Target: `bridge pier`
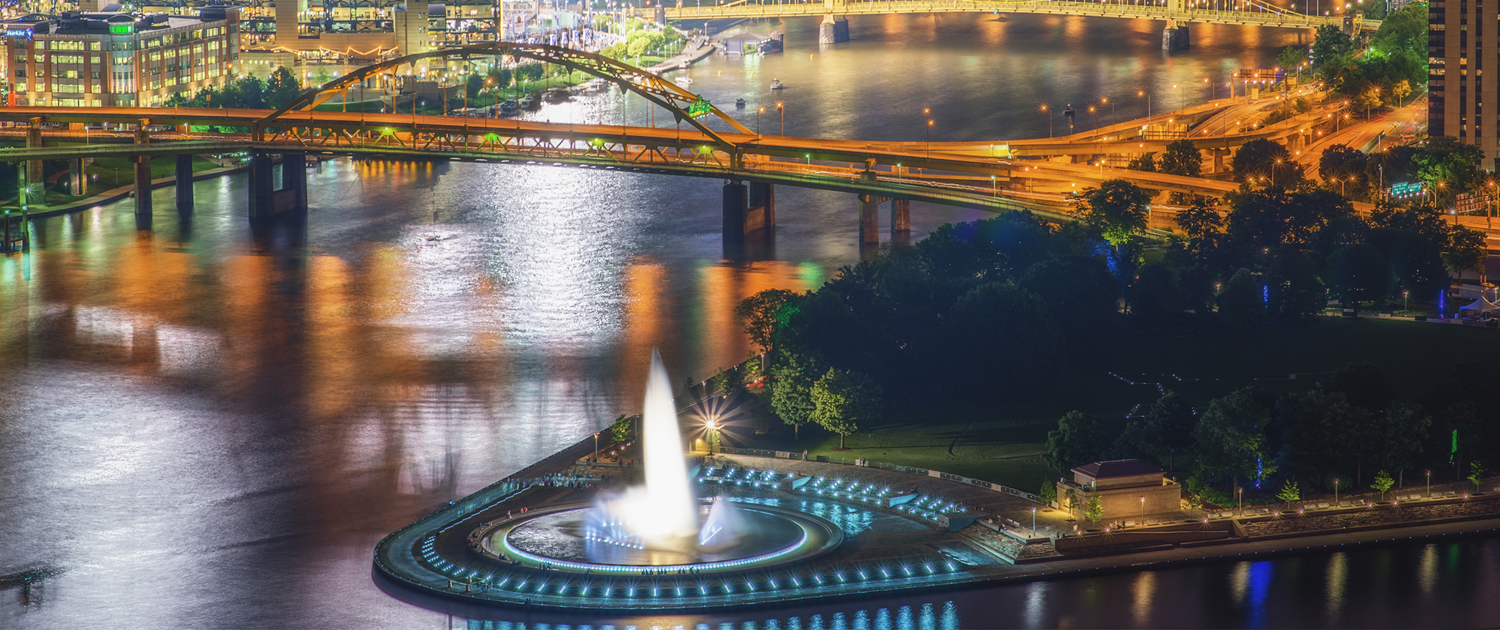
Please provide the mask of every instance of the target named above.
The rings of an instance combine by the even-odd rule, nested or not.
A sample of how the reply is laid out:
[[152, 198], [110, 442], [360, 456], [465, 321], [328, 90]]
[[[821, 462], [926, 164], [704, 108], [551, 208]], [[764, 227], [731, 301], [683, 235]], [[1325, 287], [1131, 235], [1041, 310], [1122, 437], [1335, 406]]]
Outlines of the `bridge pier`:
[[193, 214], [194, 206], [192, 164], [194, 155], [190, 154], [177, 154], [175, 158], [176, 162], [176, 179], [175, 184], [176, 206], [180, 219], [190, 218]]
[[830, 44], [845, 43], [849, 41], [849, 24], [845, 16], [836, 16], [832, 14], [826, 14], [819, 28], [819, 44]]
[[881, 199], [873, 195], [861, 194], [859, 198], [860, 206], [859, 219], [860, 245], [879, 244], [878, 224], [878, 206]]
[[773, 230], [776, 224], [774, 185], [768, 183], [756, 182], [749, 182], [749, 198], [745, 230], [747, 234], [757, 229]]
[[151, 229], [152, 213], [151, 158], [147, 156], [137, 156], [132, 158], [134, 173], [134, 212], [137, 225], [137, 229]]
[[748, 195], [747, 186], [737, 181], [730, 181], [723, 186], [722, 223], [722, 235], [723, 243], [727, 246], [743, 244], [747, 233]]
[[910, 199], [891, 199], [891, 217], [890, 224], [892, 240], [909, 240], [910, 232]]
[[1167, 51], [1184, 50], [1188, 49], [1190, 44], [1189, 35], [1189, 27], [1185, 24], [1177, 24], [1173, 22], [1169, 22], [1163, 32], [1162, 49]]
[[88, 185], [87, 166], [94, 160], [91, 158], [73, 158], [69, 160], [69, 191], [71, 195], [80, 196], [87, 196]]
[[282, 178], [280, 190], [276, 185], [272, 155], [257, 152], [252, 158], [249, 174], [249, 217], [252, 222], [267, 222], [287, 213], [303, 213], [307, 210], [306, 201], [306, 157], [301, 154], [286, 154], [282, 156]]

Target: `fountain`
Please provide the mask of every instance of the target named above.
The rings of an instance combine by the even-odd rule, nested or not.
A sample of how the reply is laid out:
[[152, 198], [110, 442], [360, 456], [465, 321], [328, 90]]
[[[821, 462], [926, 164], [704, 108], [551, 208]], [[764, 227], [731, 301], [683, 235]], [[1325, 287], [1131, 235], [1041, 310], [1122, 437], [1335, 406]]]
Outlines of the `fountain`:
[[682, 437], [668, 376], [658, 352], [653, 351], [646, 387], [643, 418], [641, 422], [644, 484], [619, 490], [602, 490], [589, 507], [568, 507], [529, 517], [504, 528], [491, 542], [496, 554], [553, 568], [609, 572], [672, 567], [697, 571], [733, 570], [756, 564], [773, 564], [830, 550], [841, 537], [836, 527], [809, 515], [761, 504], [740, 504], [723, 494], [706, 501], [695, 497], [686, 463]]
[[588, 518], [586, 536], [593, 540], [631, 548], [681, 552], [695, 557], [697, 549], [712, 543], [715, 548], [722, 548], [739, 526], [734, 511], [720, 498], [715, 500], [708, 519], [700, 525], [697, 505], [689, 484], [688, 473], [683, 460], [683, 445], [668, 375], [657, 350], [653, 349], [646, 387], [642, 425], [645, 485], [628, 489], [620, 496], [601, 496]]

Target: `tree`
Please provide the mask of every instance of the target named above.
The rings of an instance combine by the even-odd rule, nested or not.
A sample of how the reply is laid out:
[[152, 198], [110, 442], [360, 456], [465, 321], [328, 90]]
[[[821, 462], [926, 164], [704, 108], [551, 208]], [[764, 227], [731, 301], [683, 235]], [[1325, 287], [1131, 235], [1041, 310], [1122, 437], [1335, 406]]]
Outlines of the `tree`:
[[1305, 48], [1300, 46], [1292, 45], [1282, 50], [1278, 55], [1277, 60], [1278, 64], [1282, 70], [1289, 72], [1297, 72], [1308, 59], [1307, 53]]
[[512, 81], [512, 73], [510, 69], [497, 65], [492, 66], [488, 74], [488, 81], [489, 87], [495, 90], [501, 90], [511, 85]]
[[1483, 173], [1481, 166], [1484, 157], [1483, 150], [1475, 145], [1463, 143], [1451, 136], [1429, 137], [1413, 158], [1418, 168], [1417, 176], [1429, 184], [1436, 192], [1441, 204], [1446, 204], [1458, 193], [1470, 190], [1482, 179]]
[[751, 341], [765, 352], [774, 352], [777, 332], [788, 324], [789, 319], [797, 311], [796, 300], [799, 296], [796, 292], [780, 289], [768, 289], [755, 294], [739, 302], [734, 309], [735, 323], [745, 330]]
[[465, 86], [465, 93], [468, 99], [473, 100], [478, 98], [485, 85], [485, 78], [475, 72], [468, 75]]
[[1279, 500], [1285, 503], [1290, 503], [1300, 501], [1300, 489], [1296, 481], [1288, 479], [1276, 495]]
[[1174, 221], [1189, 239], [1195, 241], [1201, 241], [1212, 238], [1222, 233], [1224, 221], [1217, 199], [1208, 198], [1195, 198], [1175, 216]]
[[1352, 38], [1339, 27], [1334, 25], [1325, 25], [1317, 28], [1315, 41], [1312, 47], [1311, 62], [1321, 75], [1329, 67], [1338, 63], [1356, 48]]
[[1246, 387], [1211, 401], [1194, 430], [1196, 464], [1199, 476], [1209, 480], [1230, 478], [1237, 487], [1240, 479], [1264, 479], [1275, 472], [1276, 467], [1267, 437], [1266, 428], [1270, 421], [1270, 403], [1268, 395], [1256, 389]]
[[1412, 89], [1409, 80], [1403, 79], [1393, 85], [1391, 89], [1392, 93], [1398, 100], [1398, 107], [1404, 106], [1404, 98], [1412, 93]]
[[1099, 187], [1085, 189], [1074, 203], [1087, 222], [1100, 230], [1106, 240], [1117, 247], [1146, 226], [1147, 208], [1151, 196], [1144, 190], [1124, 180], [1103, 181]]
[[[1066, 364], [1064, 337], [1047, 304], [1035, 295], [1012, 284], [991, 282], [979, 285], [955, 300], [943, 325], [933, 322], [936, 353], [925, 356], [928, 361], [945, 364], [951, 376], [946, 379], [964, 389], [991, 392], [1004, 391], [1018, 392], [1044, 384], [1062, 372]], [[1068, 286], [1087, 286], [1093, 293], [1087, 298], [1098, 298], [1097, 282], [1089, 283], [1085, 277], [1072, 282]], [[1061, 303], [1089, 308], [1091, 312], [1102, 306], [1085, 299]]]
[[1395, 480], [1387, 471], [1382, 469], [1377, 472], [1372, 482], [1372, 488], [1381, 493], [1381, 500], [1383, 501], [1384, 494], [1395, 484]]
[[301, 83], [295, 74], [284, 66], [280, 66], [274, 71], [266, 82], [265, 101], [268, 108], [277, 109], [289, 103], [297, 97], [302, 90]]
[[1312, 390], [1284, 395], [1276, 403], [1276, 413], [1271, 432], [1277, 434], [1279, 467], [1290, 476], [1306, 479], [1317, 479], [1351, 469], [1358, 465], [1359, 447], [1365, 443], [1362, 434], [1369, 425], [1371, 415], [1350, 405], [1342, 392]]
[[1129, 161], [1126, 168], [1132, 170], [1147, 172], [1157, 172], [1157, 166], [1153, 152], [1147, 152]]
[[1237, 150], [1231, 161], [1231, 168], [1236, 182], [1255, 181], [1265, 177], [1267, 184], [1283, 188], [1294, 188], [1303, 178], [1302, 168], [1284, 146], [1274, 141], [1266, 139], [1256, 139], [1245, 143]]
[[[1363, 178], [1368, 160], [1366, 154], [1358, 150], [1342, 144], [1336, 144], [1325, 149], [1319, 158], [1319, 175], [1331, 190], [1338, 190], [1341, 195], [1352, 197], [1359, 197], [1367, 184]], [[1337, 189], [1333, 188], [1333, 184], [1338, 184]]]
[[861, 423], [867, 426], [879, 421], [882, 406], [880, 388], [867, 376], [858, 372], [830, 368], [812, 387], [810, 396], [815, 406], [811, 419], [826, 429], [841, 436], [839, 450], [844, 450], [844, 437], [857, 431]]
[[1339, 295], [1341, 304], [1351, 305], [1357, 318], [1359, 303], [1381, 300], [1389, 295], [1392, 277], [1390, 266], [1379, 250], [1368, 244], [1356, 244], [1340, 248], [1331, 256], [1328, 264], [1331, 283], [1335, 293]]
[[1199, 420], [1189, 404], [1173, 391], [1169, 391], [1149, 406], [1140, 418], [1129, 421], [1118, 442], [1128, 445], [1132, 451], [1139, 453], [1160, 467], [1164, 463], [1169, 470], [1175, 470], [1175, 455], [1189, 452], [1194, 443], [1193, 432]]
[[1164, 173], [1175, 175], [1191, 177], [1200, 177], [1202, 166], [1202, 154], [1192, 141], [1185, 139], [1181, 139], [1168, 144], [1165, 151], [1160, 159], [1159, 170]]
[[1485, 236], [1481, 232], [1462, 226], [1455, 226], [1451, 229], [1448, 247], [1442, 256], [1447, 269], [1458, 274], [1459, 283], [1462, 284], [1463, 275], [1465, 271], [1483, 272], [1488, 254]]
[[1085, 516], [1092, 522], [1097, 525], [1098, 521], [1102, 518], [1103, 510], [1102, 498], [1095, 492], [1090, 492], [1086, 501]]
[[1104, 435], [1103, 428], [1093, 417], [1076, 410], [1068, 413], [1061, 418], [1056, 429], [1048, 433], [1045, 445], [1044, 459], [1049, 466], [1056, 470], [1065, 472], [1076, 466], [1099, 460], [1104, 444]]
[[1475, 485], [1475, 491], [1478, 492], [1481, 484], [1487, 471], [1479, 459], [1475, 459], [1470, 461], [1469, 473], [1466, 479]]
[[635, 437], [636, 433], [635, 427], [640, 417], [639, 415], [621, 415], [616, 420], [608, 429], [612, 440], [616, 444], [622, 444], [629, 441]]
[[811, 391], [821, 366], [819, 361], [809, 355], [802, 355], [781, 351], [781, 359], [772, 367], [772, 409], [785, 423], [794, 427], [794, 439], [796, 439], [801, 425], [809, 421], [815, 409], [815, 404], [811, 398]]
[[1038, 500], [1045, 506], [1049, 506], [1058, 501], [1056, 489], [1056, 483], [1048, 479], [1043, 481], [1038, 493]]
[[[1042, 299], [1052, 318], [1057, 321], [1062, 330], [1067, 330], [1075, 337], [1088, 337], [1087, 332], [1107, 328], [1106, 324], [1118, 314], [1118, 283], [1105, 263], [1097, 258], [1070, 256], [1045, 261], [1032, 266], [1017, 282], [1019, 287]], [[977, 321], [992, 320], [994, 312], [978, 314]]]

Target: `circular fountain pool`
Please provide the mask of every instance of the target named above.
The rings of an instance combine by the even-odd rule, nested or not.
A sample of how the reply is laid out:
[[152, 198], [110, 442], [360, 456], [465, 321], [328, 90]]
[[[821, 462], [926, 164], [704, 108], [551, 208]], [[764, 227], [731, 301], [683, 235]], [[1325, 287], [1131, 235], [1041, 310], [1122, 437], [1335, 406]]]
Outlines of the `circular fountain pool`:
[[579, 506], [534, 512], [497, 527], [487, 534], [485, 549], [500, 557], [525, 565], [579, 573], [632, 574], [687, 571], [697, 573], [736, 571], [810, 559], [838, 547], [843, 537], [841, 530], [830, 522], [803, 512], [762, 505], [738, 505], [738, 512], [744, 523], [744, 533], [733, 544], [718, 548], [685, 550], [638, 548], [589, 538], [585, 533], [584, 523], [590, 508]]

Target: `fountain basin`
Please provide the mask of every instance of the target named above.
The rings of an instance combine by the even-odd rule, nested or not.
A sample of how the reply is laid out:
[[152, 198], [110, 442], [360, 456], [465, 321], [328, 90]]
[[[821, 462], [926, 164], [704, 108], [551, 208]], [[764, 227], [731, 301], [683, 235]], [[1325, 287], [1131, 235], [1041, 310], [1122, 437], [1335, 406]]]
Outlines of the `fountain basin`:
[[690, 572], [700, 574], [741, 571], [809, 560], [835, 549], [843, 541], [843, 532], [831, 522], [803, 512], [771, 506], [740, 504], [736, 508], [754, 533], [728, 548], [696, 552], [630, 548], [585, 538], [581, 524], [591, 506], [575, 505], [535, 511], [495, 526], [484, 534], [483, 550], [488, 554], [525, 566], [574, 573], [630, 575], [634, 574]]

